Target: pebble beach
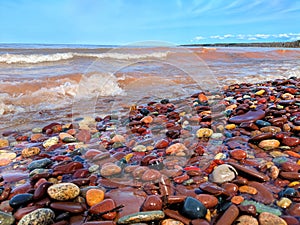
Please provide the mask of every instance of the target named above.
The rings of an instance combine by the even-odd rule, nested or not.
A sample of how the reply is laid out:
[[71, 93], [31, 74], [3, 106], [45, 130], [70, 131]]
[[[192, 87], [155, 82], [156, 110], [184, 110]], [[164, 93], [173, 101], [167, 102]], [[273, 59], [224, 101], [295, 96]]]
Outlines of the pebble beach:
[[[76, 106], [68, 107], [69, 99], [78, 78], [72, 72], [72, 76], [59, 76], [59, 81], [70, 82], [64, 86], [65, 95], [49, 95], [53, 84], [58, 80], [45, 75], [51, 84], [46, 91], [50, 101], [58, 102], [53, 111], [41, 110], [44, 100], [32, 101], [30, 105], [17, 103], [16, 108], [10, 107], [19, 97], [22, 101], [44, 89], [32, 90], [17, 96], [17, 89], [14, 96], [8, 87], [2, 103], [7, 107], [2, 112], [5, 125], [1, 125], [0, 144], [0, 221], [2, 225], [20, 225], [43, 224], [68, 225], [160, 224], [165, 225], [229, 225], [233, 224], [246, 225], [300, 225], [300, 79], [295, 68], [291, 74], [284, 74], [289, 64], [299, 57], [298, 53], [267, 50], [269, 58], [274, 65], [286, 60], [279, 76], [278, 69], [263, 70], [267, 75], [256, 76], [249, 67], [242, 67], [247, 62], [253, 66], [266, 55], [259, 50], [248, 52], [253, 61], [241, 55], [245, 50], [233, 50], [224, 57], [224, 50], [202, 49], [191, 56], [203, 55], [205, 65], [215, 77], [206, 78], [203, 74], [198, 81], [193, 74], [195, 67], [188, 71], [188, 79], [178, 76], [180, 70], [168, 67], [155, 68], [151, 58], [150, 65], [135, 64], [133, 69], [126, 68], [116, 73], [117, 86], [109, 81], [102, 98], [96, 100], [80, 98], [80, 103], [73, 102]], [[145, 76], [142, 69], [166, 82], [155, 82], [156, 90], [151, 86], [142, 86]], [[15, 87], [15, 80], [2, 77], [7, 86]], [[10, 120], [24, 118], [27, 122], [21, 125]], [[48, 70], [53, 62], [43, 62], [43, 69]], [[241, 70], [241, 75], [220, 75]], [[24, 67], [33, 62], [16, 62]], [[144, 96], [136, 96], [138, 86], [138, 93], [144, 90]], [[63, 66], [76, 62], [65, 60]], [[34, 78], [34, 82], [43, 82], [42, 78]], [[11, 62], [1, 66], [17, 66]], [[111, 99], [115, 99], [114, 106], [109, 106]], [[215, 89], [205, 79], [213, 81]], [[233, 58], [238, 55], [240, 64]], [[172, 76], [157, 75], [163, 72]], [[92, 113], [88, 111], [90, 106], [94, 107]], [[180, 56], [187, 54], [180, 49]], [[78, 108], [87, 113], [81, 115]], [[96, 68], [90, 66], [88, 73]], [[29, 82], [31, 74], [23, 83]], [[41, 62], [31, 64], [37, 67]], [[124, 90], [131, 95], [123, 95]], [[103, 61], [97, 58], [98, 65]], [[226, 66], [235, 64], [231, 69]], [[159, 93], [160, 88], [166, 92]]]

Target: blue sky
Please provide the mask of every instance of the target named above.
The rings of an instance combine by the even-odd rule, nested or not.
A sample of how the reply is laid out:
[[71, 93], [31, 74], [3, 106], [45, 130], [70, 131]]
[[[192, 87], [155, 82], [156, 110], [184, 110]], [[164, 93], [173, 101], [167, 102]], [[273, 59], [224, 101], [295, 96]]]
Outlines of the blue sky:
[[135, 42], [152, 40], [180, 44], [203, 43], [234, 42], [288, 41], [300, 39], [300, 0], [0, 0], [0, 43], [16, 43], [93, 44], [125, 44]]

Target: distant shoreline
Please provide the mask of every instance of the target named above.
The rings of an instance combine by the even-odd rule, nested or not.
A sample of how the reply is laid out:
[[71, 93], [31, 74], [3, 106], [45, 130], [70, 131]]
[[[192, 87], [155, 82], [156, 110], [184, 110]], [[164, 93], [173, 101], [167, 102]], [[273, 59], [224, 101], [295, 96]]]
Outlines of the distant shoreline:
[[286, 48], [300, 48], [300, 40], [296, 40], [298, 41], [290, 42], [271, 42], [253, 43], [223, 43], [205, 44], [187, 44], [181, 45], [179, 46], [190, 47], [272, 47], [277, 48], [275, 47]]

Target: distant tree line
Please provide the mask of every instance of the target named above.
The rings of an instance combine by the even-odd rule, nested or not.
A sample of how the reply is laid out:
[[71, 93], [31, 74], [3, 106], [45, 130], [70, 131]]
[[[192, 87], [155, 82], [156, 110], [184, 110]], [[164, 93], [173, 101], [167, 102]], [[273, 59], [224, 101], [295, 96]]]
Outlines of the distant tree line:
[[300, 40], [296, 40], [298, 41], [288, 42], [271, 42], [253, 43], [225, 43], [207, 44], [201, 44], [187, 45], [183, 45], [186, 46], [194, 46], [213, 47], [274, 47], [293, 48], [300, 48]]

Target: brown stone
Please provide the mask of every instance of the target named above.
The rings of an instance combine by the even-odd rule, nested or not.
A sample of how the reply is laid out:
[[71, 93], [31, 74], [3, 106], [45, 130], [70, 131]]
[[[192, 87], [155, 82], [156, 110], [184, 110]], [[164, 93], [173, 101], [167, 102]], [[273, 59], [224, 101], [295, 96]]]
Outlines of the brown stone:
[[218, 200], [214, 195], [206, 194], [198, 194], [198, 195], [194, 197], [201, 202], [205, 207], [209, 209], [213, 208], [218, 204]]
[[[115, 202], [111, 199], [105, 199], [99, 203], [92, 206], [89, 210], [90, 213], [95, 214], [103, 213], [104, 212], [109, 211], [115, 208], [116, 206]], [[101, 216], [105, 219], [113, 220], [116, 217], [117, 213], [118, 212], [109, 212]]]
[[245, 122], [253, 122], [257, 120], [262, 119], [265, 117], [265, 111], [264, 111], [260, 109], [256, 111], [248, 111], [247, 113], [240, 115], [234, 116], [229, 119], [229, 122], [232, 123], [239, 124]]
[[147, 199], [146, 197], [145, 201], [142, 206], [142, 211], [148, 211], [161, 210], [162, 208], [162, 201], [160, 197], [156, 195], [149, 195], [151, 196], [147, 196]]

